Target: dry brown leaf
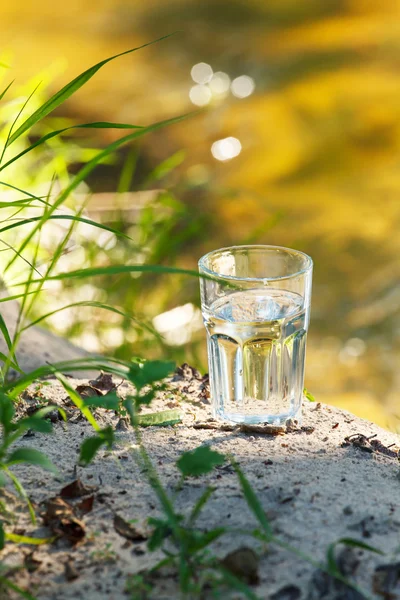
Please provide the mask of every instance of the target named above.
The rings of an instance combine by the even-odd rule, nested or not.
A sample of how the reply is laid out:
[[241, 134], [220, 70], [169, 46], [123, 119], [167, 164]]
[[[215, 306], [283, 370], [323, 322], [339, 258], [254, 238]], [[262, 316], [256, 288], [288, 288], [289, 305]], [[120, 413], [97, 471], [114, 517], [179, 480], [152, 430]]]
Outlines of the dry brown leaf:
[[126, 521], [119, 515], [115, 514], [114, 517], [114, 527], [118, 534], [127, 539], [131, 541], [143, 541], [148, 539], [148, 534], [143, 530], [138, 528], [133, 524]]
[[61, 498], [68, 499], [79, 498], [93, 493], [96, 488], [92, 486], [85, 486], [79, 478], [62, 488], [60, 495]]
[[85, 525], [75, 515], [74, 507], [60, 497], [56, 497], [49, 500], [45, 503], [45, 510], [43, 517], [45, 524], [49, 526], [55, 535], [67, 539], [70, 543], [74, 545], [83, 539], [85, 535]]

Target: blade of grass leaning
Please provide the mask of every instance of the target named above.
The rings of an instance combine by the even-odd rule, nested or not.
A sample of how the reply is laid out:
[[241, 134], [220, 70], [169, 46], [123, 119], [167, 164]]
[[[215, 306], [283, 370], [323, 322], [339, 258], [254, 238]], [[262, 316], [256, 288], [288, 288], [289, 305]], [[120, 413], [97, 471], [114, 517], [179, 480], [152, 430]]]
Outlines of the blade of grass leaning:
[[[2, 334], [7, 346], [8, 350], [12, 350], [12, 343], [11, 338], [9, 334], [7, 326], [1, 314], [0, 315], [0, 331]], [[18, 362], [15, 360], [14, 358], [15, 362]]]
[[[16, 80], [12, 80], [0, 94], [0, 101], [1, 101], [14, 82]], [[3, 66], [1, 63], [0, 66]]]
[[[118, 236], [123, 237], [130, 240], [131, 239], [128, 235], [113, 228], [91, 220], [83, 217], [79, 217], [75, 215], [67, 215], [63, 214], [61, 215], [52, 215], [47, 218], [47, 220], [66, 220], [80, 222], [89, 225], [93, 227], [99, 228], [112, 233]], [[19, 220], [15, 223], [12, 223], [1, 228], [0, 229], [0, 233], [25, 225], [43, 220], [43, 216], [41, 216]], [[20, 252], [15, 250], [16, 254], [20, 257]]]
[[35, 124], [49, 114], [78, 90], [98, 72], [103, 66], [119, 57], [129, 54], [166, 39], [177, 33], [175, 32], [164, 36], [157, 39], [120, 53], [103, 60], [86, 70], [71, 81], [62, 88], [48, 100], [27, 119], [20, 126], [13, 134], [8, 141], [8, 145], [12, 144], [19, 137], [28, 130]]
[[[0, 208], [6, 208], [21, 207], [26, 208], [32, 201], [32, 199], [28, 198], [24, 199], [22, 199], [6, 202], [8, 201], [1, 201], [0, 204]], [[4, 220], [8, 220], [8, 217], [7, 219]]]
[[22, 113], [33, 96], [37, 90], [41, 83], [41, 81], [34, 89], [28, 97], [17, 114], [9, 130], [2, 152], [0, 156], [0, 164], [1, 164], [12, 134], [13, 129]]
[[34, 195], [18, 187], [3, 181], [0, 181], [0, 185], [4, 186], [19, 192], [27, 196], [33, 200], [36, 200], [42, 203], [47, 204], [48, 204], [42, 197]]
[[0, 315], [0, 331], [2, 334], [6, 344], [9, 351], [9, 356], [6, 357], [5, 365], [8, 363], [13, 365], [13, 369], [15, 366], [17, 371], [22, 373], [22, 371], [18, 364], [18, 361], [14, 350], [13, 343], [6, 324], [1, 314]]
[[18, 477], [16, 477], [12, 471], [4, 464], [3, 464], [1, 468], [7, 475], [12, 482], [15, 488], [19, 494], [22, 499], [26, 502], [30, 516], [32, 524], [36, 524], [36, 518], [34, 510], [31, 502], [25, 489], [20, 481]]
[[21, 544], [25, 544], [38, 546], [47, 544], [51, 543], [56, 539], [55, 537], [43, 538], [35, 538], [27, 536], [10, 533], [6, 532], [5, 535], [6, 540], [14, 543]]
[[232, 456], [230, 457], [231, 463], [238, 477], [241, 488], [246, 501], [249, 507], [260, 524], [266, 536], [266, 541], [270, 540], [273, 535], [272, 529], [268, 519], [260, 502], [252, 487], [237, 463]]
[[8, 166], [47, 141], [67, 131], [75, 129], [140, 129], [141, 126], [129, 124], [106, 122], [92, 122], [94, 123], [80, 124], [71, 126], [50, 132], [40, 138], [28, 147], [7, 161], [7, 162], [0, 166], [0, 171], [4, 170]]
[[117, 188], [117, 193], [122, 194], [128, 192], [131, 186], [132, 182], [134, 176], [138, 158], [138, 148], [134, 147], [130, 149], [130, 150], [124, 163], [121, 173]]
[[51, 316], [64, 310], [79, 306], [85, 306], [103, 309], [120, 315], [132, 321], [153, 335], [161, 339], [163, 337], [150, 325], [141, 321], [133, 315], [112, 306], [96, 301], [80, 301], [62, 307], [39, 317], [22, 328], [21, 327], [21, 332], [30, 328]]
[[334, 542], [329, 545], [327, 551], [327, 563], [329, 571], [334, 575], [341, 574], [336, 561], [335, 550], [338, 545], [341, 544], [351, 547], [359, 548], [381, 555], [385, 555], [381, 550], [363, 542], [352, 538], [340, 538]]
[[181, 422], [181, 415], [179, 410], [174, 409], [157, 412], [145, 414], [136, 416], [136, 424], [142, 427], [159, 426], [166, 426], [176, 424]]
[[0, 576], [0, 584], [4, 586], [5, 587], [7, 587], [27, 600], [37, 600], [37, 598], [32, 595], [15, 584], [7, 578]]
[[[176, 267], [171, 267], [159, 265], [113, 265], [115, 266], [101, 267], [95, 267], [80, 269], [65, 273], [61, 273], [47, 277], [46, 281], [93, 277], [94, 276], [106, 276], [138, 272], [164, 274], [173, 274], [188, 275], [196, 277], [201, 277], [216, 280], [212, 278], [193, 270], [183, 269]], [[14, 287], [27, 284], [25, 282], [10, 284]], [[39, 283], [43, 281], [42, 279], [32, 280], [32, 283]]]
[[101, 429], [92, 413], [89, 408], [76, 390], [72, 387], [68, 381], [61, 373], [55, 372], [54, 375], [60, 382], [76, 407], [80, 410], [83, 415], [92, 426], [96, 432], [99, 432]]
[[216, 488], [209, 486], [201, 495], [194, 506], [189, 517], [189, 525], [193, 525], [198, 517], [202, 509], [208, 501]]
[[[27, 294], [23, 293], [20, 293], [22, 294], [18, 294], [5, 297], [4, 298], [0, 298], [0, 303], [7, 302], [20, 299], [24, 297]], [[28, 292], [28, 295], [34, 294], [36, 292], [34, 291], [30, 291], [32, 292]]]
[[19, 258], [23, 261], [30, 267], [32, 271], [36, 272], [41, 278], [43, 276], [42, 275], [38, 269], [33, 264], [14, 248], [9, 244], [3, 240], [0, 240], [0, 242], [6, 246], [6, 251], [7, 249], [18, 255]]
[[[144, 127], [138, 131], [123, 137], [116, 141], [110, 144], [85, 165], [75, 176], [71, 182], [60, 194], [58, 198], [50, 209], [52, 213], [60, 206], [86, 177], [90, 174], [99, 162], [114, 152], [120, 147], [151, 132], [166, 126], [177, 123], [191, 116], [192, 113], [169, 119]], [[21, 244], [18, 250], [22, 252], [37, 231], [47, 219], [43, 218], [43, 220], [38, 222], [37, 224]], [[15, 258], [10, 260], [4, 270], [5, 274], [14, 262]]]
[[[11, 360], [10, 362], [10, 357], [6, 355], [2, 352], [0, 352], [0, 361], [1, 359], [4, 363], [9, 362], [10, 366], [16, 371], [22, 374], [25, 373]], [[0, 368], [0, 372], [1, 374], [1, 370]]]
[[[55, 265], [57, 265], [59, 260], [66, 248], [68, 243], [70, 240], [75, 227], [76, 221], [72, 220], [66, 233], [60, 241], [54, 251], [50, 262], [47, 266], [43, 279], [45, 282]], [[28, 303], [23, 302], [27, 317], [35, 304], [37, 296], [33, 295]], [[84, 202], [75, 216], [80, 218], [89, 200], [89, 195], [85, 202]], [[35, 289], [38, 295], [43, 288], [44, 283], [40, 283]], [[39, 226], [38, 234], [39, 234], [38, 240], [39, 242], [42, 230]], [[32, 282], [32, 276], [29, 278], [29, 286]], [[45, 207], [43, 217], [46, 218], [46, 209]], [[51, 192], [49, 189], [49, 196]], [[31, 272], [30, 275], [34, 275]], [[25, 288], [29, 290], [29, 287]]]
[[[3, 369], [3, 377], [5, 381], [7, 378], [10, 366], [11, 353], [16, 351], [19, 341], [21, 333], [20, 329], [26, 314], [26, 307], [29, 300], [34, 301], [40, 293], [41, 287], [35, 289], [35, 295], [29, 296], [31, 281], [34, 277], [35, 269], [31, 268], [27, 285], [25, 287], [25, 294], [20, 304], [17, 316], [12, 343], [12, 348], [10, 352], [10, 359], [5, 362]], [[42, 230], [40, 228], [38, 234], [36, 241], [32, 263], [34, 267], [36, 267], [38, 260]], [[53, 185], [55, 180], [53, 176], [50, 184], [47, 196], [48, 200], [51, 196]], [[46, 204], [43, 209], [46, 214]], [[19, 256], [22, 254], [16, 250]]]
[[19, 394], [25, 390], [27, 386], [39, 379], [49, 375], [54, 375], [55, 372], [62, 373], [72, 371], [80, 371], [93, 370], [104, 371], [125, 379], [129, 371], [130, 363], [116, 358], [94, 357], [87, 358], [55, 363], [50, 365], [44, 365], [24, 375], [17, 380], [4, 385], [2, 391], [8, 394], [11, 398], [15, 400]]
[[155, 167], [153, 171], [146, 177], [144, 181], [143, 186], [144, 187], [155, 181], [156, 181], [165, 177], [176, 168], [184, 161], [186, 153], [182, 149], [172, 155]]

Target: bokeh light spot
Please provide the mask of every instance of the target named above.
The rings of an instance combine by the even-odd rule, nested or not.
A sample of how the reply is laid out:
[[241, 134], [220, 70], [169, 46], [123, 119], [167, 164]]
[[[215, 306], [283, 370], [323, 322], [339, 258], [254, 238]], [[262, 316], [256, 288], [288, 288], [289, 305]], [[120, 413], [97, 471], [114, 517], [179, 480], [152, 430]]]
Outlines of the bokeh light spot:
[[192, 103], [198, 106], [203, 106], [207, 105], [210, 101], [212, 96], [210, 89], [205, 85], [196, 85], [191, 88], [189, 94], [190, 99]]
[[222, 161], [226, 161], [231, 159], [239, 155], [241, 151], [242, 147], [240, 142], [237, 138], [233, 137], [228, 137], [217, 141], [212, 144], [211, 151], [212, 155], [218, 160]]
[[229, 91], [230, 85], [230, 77], [226, 73], [222, 72], [216, 72], [212, 77], [211, 81], [209, 83], [209, 87], [212, 93], [216, 95], [221, 95], [225, 94]]
[[194, 65], [191, 70], [191, 76], [194, 82], [199, 84], [203, 84], [208, 83], [211, 79], [213, 75], [213, 71], [211, 66], [206, 63], [202, 62]]
[[232, 81], [231, 88], [232, 94], [236, 97], [241, 99], [249, 96], [253, 93], [255, 88], [255, 84], [254, 80], [250, 77], [246, 75], [243, 75], [236, 78]]

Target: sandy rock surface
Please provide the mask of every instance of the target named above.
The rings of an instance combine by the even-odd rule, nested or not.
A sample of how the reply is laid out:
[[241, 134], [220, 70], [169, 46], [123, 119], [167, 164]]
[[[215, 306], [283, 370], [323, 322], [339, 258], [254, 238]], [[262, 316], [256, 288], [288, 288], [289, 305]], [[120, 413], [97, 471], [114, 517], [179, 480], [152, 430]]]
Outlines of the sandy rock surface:
[[[260, 557], [256, 570], [259, 583], [252, 588], [257, 598], [274, 600], [361, 599], [357, 593], [331, 581], [308, 562], [273, 544], [268, 549], [246, 533], [258, 526], [243, 497], [231, 465], [219, 467], [210, 475], [190, 479], [177, 491], [180, 476], [175, 463], [181, 452], [206, 443], [222, 453], [233, 453], [256, 491], [277, 536], [318, 561], [323, 561], [329, 544], [341, 538], [354, 538], [381, 549], [385, 556], [359, 550], [337, 549], [344, 571], [368, 592], [368, 598], [400, 598], [400, 583], [395, 572], [392, 578], [392, 596], [383, 594], [382, 571], [378, 567], [399, 562], [400, 528], [399, 465], [394, 448], [384, 449], [399, 442], [397, 436], [351, 414], [325, 405], [305, 402], [302, 427], [281, 435], [232, 430], [195, 428], [199, 422], [211, 427], [219, 427], [210, 417], [206, 380], [188, 367], [173, 379], [168, 392], [162, 392], [150, 410], [179, 407], [182, 414], [182, 424], [143, 429], [143, 439], [164, 484], [181, 512], [187, 514], [208, 484], [216, 488], [199, 521], [199, 528], [207, 530], [220, 526], [242, 530], [222, 536], [211, 548], [220, 559], [238, 548], [252, 548]], [[103, 427], [110, 423], [117, 428], [118, 441], [112, 451], [101, 450], [92, 464], [86, 468], [76, 467], [80, 445], [85, 437], [93, 434], [91, 427], [76, 410], [69, 407], [69, 422], [55, 421], [53, 435], [34, 434], [21, 440], [21, 445], [37, 448], [49, 455], [64, 475], [59, 480], [35, 467], [15, 467], [39, 513], [44, 511], [44, 503], [60, 494], [61, 488], [79, 478], [86, 488], [79, 502], [92, 497], [93, 507], [81, 519], [85, 535], [73, 546], [65, 535], [52, 544], [36, 548], [8, 544], [0, 557], [10, 568], [25, 562], [28, 567], [13, 575], [14, 581], [42, 600], [120, 600], [131, 597], [125, 591], [127, 577], [154, 565], [163, 555], [147, 551], [148, 517], [160, 516], [160, 509], [153, 492], [136, 462], [134, 432], [114, 413], [96, 409], [96, 417]], [[51, 532], [39, 517], [37, 528], [30, 525], [23, 503], [9, 495], [8, 502], [16, 510], [17, 521], [10, 520], [8, 529], [38, 536], [48, 536]], [[159, 600], [179, 598], [175, 576], [170, 574], [158, 582], [153, 597]], [[40, 402], [49, 401], [64, 406], [65, 393], [56, 381], [39, 389]], [[344, 442], [345, 438], [357, 433], [378, 438], [382, 444], [368, 442], [369, 451]], [[124, 523], [133, 520], [138, 539], [128, 539], [121, 531], [121, 517]], [[36, 387], [19, 407], [21, 412], [38, 402]], [[117, 391], [123, 396], [129, 393], [129, 385], [122, 382]], [[241, 598], [239, 594], [227, 592], [224, 598]], [[83, 381], [71, 380], [76, 387]]]

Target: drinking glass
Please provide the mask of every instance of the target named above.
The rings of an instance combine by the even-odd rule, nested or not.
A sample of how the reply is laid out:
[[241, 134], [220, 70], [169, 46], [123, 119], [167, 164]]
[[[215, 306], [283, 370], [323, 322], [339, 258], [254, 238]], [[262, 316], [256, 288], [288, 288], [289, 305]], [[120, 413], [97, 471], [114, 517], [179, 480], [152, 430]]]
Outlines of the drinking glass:
[[283, 424], [289, 419], [301, 420], [301, 415], [307, 331], [309, 323], [313, 263], [310, 257], [302, 252], [288, 248], [265, 245], [249, 245], [218, 249], [203, 256], [199, 262], [202, 314], [207, 333], [208, 354], [211, 396], [214, 416], [227, 422], [253, 424], [262, 423]]

